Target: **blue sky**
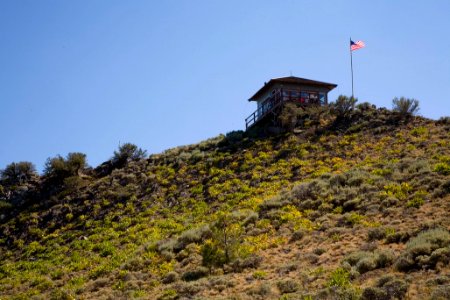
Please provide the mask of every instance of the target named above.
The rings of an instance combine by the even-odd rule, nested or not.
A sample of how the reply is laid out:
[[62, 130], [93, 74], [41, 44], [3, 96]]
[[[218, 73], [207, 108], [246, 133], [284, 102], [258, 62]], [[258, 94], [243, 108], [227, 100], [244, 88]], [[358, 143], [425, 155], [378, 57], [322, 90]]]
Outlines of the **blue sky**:
[[420, 115], [434, 119], [450, 115], [450, 0], [422, 1], [305, 1], [234, 1], [197, 0], [135, 1], [96, 0], [64, 1], [0, 0], [0, 126], [2, 133], [0, 148], [0, 169], [14, 161], [32, 161], [41, 171], [47, 158], [72, 152], [87, 153], [89, 165], [95, 166], [110, 158], [119, 143], [132, 142], [154, 154], [175, 146], [194, 143], [219, 134], [244, 128], [244, 120], [256, 107], [246, 100], [268, 79], [291, 75], [335, 83], [339, 85], [329, 96], [333, 101], [340, 94], [351, 95], [349, 37], [366, 42], [366, 48], [354, 52], [355, 97], [390, 109], [392, 98], [403, 96], [419, 99], [421, 108]]

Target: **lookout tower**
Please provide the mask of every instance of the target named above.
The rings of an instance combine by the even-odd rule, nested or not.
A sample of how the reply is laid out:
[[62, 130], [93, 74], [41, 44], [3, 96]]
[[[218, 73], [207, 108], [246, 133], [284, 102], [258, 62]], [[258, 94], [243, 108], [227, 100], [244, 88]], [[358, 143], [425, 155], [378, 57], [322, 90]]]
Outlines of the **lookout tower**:
[[323, 82], [291, 76], [289, 77], [285, 77], [272, 79], [257, 91], [248, 101], [255, 101], [257, 104], [257, 110], [245, 119], [247, 129], [258, 123], [268, 122], [275, 119], [281, 111], [281, 109], [286, 102], [298, 103], [300, 105], [326, 105], [328, 102], [328, 92], [338, 86], [335, 84]]

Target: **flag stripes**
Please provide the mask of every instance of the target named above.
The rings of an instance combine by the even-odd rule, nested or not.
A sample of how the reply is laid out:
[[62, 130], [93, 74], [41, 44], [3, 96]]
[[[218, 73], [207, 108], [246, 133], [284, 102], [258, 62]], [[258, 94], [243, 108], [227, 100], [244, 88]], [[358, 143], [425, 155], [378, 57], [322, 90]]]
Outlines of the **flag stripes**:
[[361, 41], [353, 42], [351, 39], [350, 42], [350, 50], [352, 51], [360, 49], [364, 47], [365, 47], [365, 45], [363, 41]]

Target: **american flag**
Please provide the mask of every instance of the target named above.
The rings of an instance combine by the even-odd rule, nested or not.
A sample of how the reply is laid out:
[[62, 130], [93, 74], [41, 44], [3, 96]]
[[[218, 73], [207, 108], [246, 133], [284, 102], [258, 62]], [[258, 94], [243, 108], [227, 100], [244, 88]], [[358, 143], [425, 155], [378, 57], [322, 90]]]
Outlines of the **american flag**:
[[351, 39], [350, 42], [350, 50], [352, 51], [360, 49], [364, 47], [365, 47], [365, 45], [363, 41], [361, 41], [353, 42]]

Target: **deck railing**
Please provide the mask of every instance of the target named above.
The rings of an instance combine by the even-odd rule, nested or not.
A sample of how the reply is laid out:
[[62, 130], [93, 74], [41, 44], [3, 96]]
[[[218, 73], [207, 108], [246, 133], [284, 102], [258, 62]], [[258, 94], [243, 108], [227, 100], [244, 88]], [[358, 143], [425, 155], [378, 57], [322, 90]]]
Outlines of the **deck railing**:
[[261, 119], [271, 112], [283, 102], [282, 91], [278, 91], [273, 95], [269, 96], [258, 109], [245, 119], [246, 125], [246, 129], [254, 125], [257, 121]]
[[[326, 105], [326, 94], [322, 92], [316, 92], [288, 90], [278, 89], [270, 96], [266, 98], [258, 109], [245, 119], [246, 129], [252, 126], [257, 122], [272, 112], [283, 103], [291, 101], [298, 103], [302, 105]], [[300, 93], [306, 93], [306, 97], [305, 97]], [[314, 95], [316, 97], [311, 97]]]

